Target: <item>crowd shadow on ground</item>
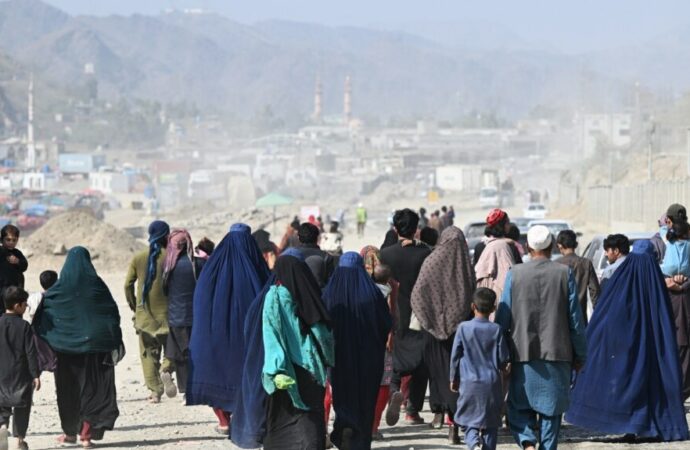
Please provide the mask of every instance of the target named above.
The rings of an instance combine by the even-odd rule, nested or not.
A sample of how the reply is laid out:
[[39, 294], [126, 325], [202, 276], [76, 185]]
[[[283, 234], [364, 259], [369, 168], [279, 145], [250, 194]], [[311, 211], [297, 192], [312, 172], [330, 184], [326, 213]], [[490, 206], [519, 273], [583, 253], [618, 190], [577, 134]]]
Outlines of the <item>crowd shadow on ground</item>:
[[[136, 448], [162, 446], [168, 444], [186, 443], [203, 442], [207, 444], [211, 441], [221, 441], [228, 438], [224, 438], [221, 436], [216, 437], [210, 436], [197, 436], [195, 437], [180, 437], [164, 439], [148, 439], [125, 441], [109, 442], [105, 441], [101, 442], [95, 442], [96, 448]], [[46, 448], [45, 450], [54, 450], [63, 449], [67, 447], [57, 444], [53, 447]], [[74, 445], [70, 448], [79, 448], [78, 446]]]
[[[381, 441], [374, 442], [373, 448], [379, 449], [402, 450], [452, 449], [465, 448], [464, 436], [460, 432], [461, 445], [447, 443], [448, 427], [444, 426], [442, 430], [431, 430], [428, 423], [420, 425], [405, 425], [382, 429], [385, 439]], [[633, 439], [620, 435], [606, 435], [565, 424], [562, 426], [559, 444], [582, 444], [586, 443], [597, 444], [618, 444], [626, 447], [631, 446], [635, 447], [657, 443], [652, 439]], [[512, 435], [506, 427], [499, 430], [498, 445], [516, 445]]]

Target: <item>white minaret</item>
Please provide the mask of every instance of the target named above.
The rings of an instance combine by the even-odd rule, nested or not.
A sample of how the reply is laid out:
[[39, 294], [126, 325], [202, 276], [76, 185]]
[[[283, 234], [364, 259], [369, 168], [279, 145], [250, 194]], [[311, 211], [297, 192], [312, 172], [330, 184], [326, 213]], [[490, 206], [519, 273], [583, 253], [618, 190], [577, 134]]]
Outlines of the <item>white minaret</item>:
[[317, 75], [314, 96], [314, 109], [312, 118], [316, 123], [321, 122], [322, 116], [322, 85], [320, 75]]
[[36, 167], [36, 153], [34, 137], [34, 98], [33, 91], [34, 87], [33, 72], [30, 77], [28, 92], [28, 113], [27, 136], [27, 148], [26, 167], [30, 169]]
[[352, 118], [352, 89], [351, 78], [348, 74], [345, 79], [344, 92], [344, 117], [346, 125], [349, 124]]

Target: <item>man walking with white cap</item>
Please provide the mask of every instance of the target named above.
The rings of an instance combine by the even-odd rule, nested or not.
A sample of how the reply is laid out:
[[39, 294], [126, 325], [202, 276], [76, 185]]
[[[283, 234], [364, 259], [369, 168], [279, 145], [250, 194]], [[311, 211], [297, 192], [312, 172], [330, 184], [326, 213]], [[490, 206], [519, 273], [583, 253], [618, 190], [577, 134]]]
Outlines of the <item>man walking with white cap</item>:
[[[585, 361], [586, 349], [584, 320], [578, 302], [576, 283], [571, 270], [567, 266], [550, 261], [554, 238], [545, 226], [533, 226], [528, 233], [528, 244], [531, 258], [529, 262], [514, 266], [508, 274], [495, 320], [506, 332], [511, 349], [512, 370], [508, 400], [508, 415], [511, 431], [518, 445], [525, 450], [534, 450], [539, 443], [539, 449], [552, 450], [557, 448], [562, 415], [568, 409], [572, 369], [579, 370]], [[538, 419], [540, 432], [536, 431]]]

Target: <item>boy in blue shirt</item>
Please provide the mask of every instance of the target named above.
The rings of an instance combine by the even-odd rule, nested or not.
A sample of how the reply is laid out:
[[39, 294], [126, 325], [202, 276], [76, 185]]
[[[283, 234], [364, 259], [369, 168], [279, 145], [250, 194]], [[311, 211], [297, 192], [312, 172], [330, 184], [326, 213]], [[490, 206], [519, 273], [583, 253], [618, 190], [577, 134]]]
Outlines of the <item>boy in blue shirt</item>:
[[457, 410], [454, 420], [457, 425], [461, 426], [465, 434], [465, 442], [470, 450], [496, 450], [497, 435], [501, 422], [501, 413], [503, 405], [502, 373], [510, 359], [509, 350], [501, 327], [489, 321], [489, 315], [495, 311], [496, 294], [492, 290], [480, 287], [474, 294], [472, 308], [474, 319], [460, 324], [456, 333], [452, 350], [450, 366], [450, 374], [451, 390], [460, 394], [458, 399]]

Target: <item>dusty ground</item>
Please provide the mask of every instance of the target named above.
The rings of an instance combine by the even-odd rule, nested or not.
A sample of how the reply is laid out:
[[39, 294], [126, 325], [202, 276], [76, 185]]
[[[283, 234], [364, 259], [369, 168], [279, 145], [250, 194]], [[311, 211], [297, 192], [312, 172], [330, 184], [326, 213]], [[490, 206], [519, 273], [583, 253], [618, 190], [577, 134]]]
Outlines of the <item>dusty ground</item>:
[[[196, 449], [233, 448], [230, 442], [214, 433], [215, 417], [208, 407], [186, 407], [181, 404], [181, 398], [165, 399], [158, 405], [151, 405], [146, 402], [148, 392], [143, 384], [138, 360], [136, 336], [130, 321], [131, 314], [126, 306], [121, 287], [124, 281], [124, 274], [101, 274], [119, 303], [125, 342], [129, 352], [116, 369], [116, 376], [119, 404], [121, 414], [114, 431], [106, 433], [105, 439], [98, 443], [98, 447], [114, 449], [138, 448], [145, 449]], [[43, 374], [43, 387], [35, 397], [28, 439], [32, 449], [46, 449], [59, 448], [54, 439], [61, 433], [55, 400], [54, 383], [51, 374]], [[412, 426], [400, 425], [392, 429], [383, 426], [382, 431], [386, 437], [385, 441], [376, 443], [372, 448], [404, 450], [465, 448], [446, 444], [447, 430], [439, 431], [430, 429], [425, 425]], [[635, 445], [601, 442], [603, 438], [591, 433], [566, 426], [562, 433], [560, 449], [630, 449], [653, 448], [673, 449], [690, 448], [690, 443], [665, 444], [658, 446], [647, 444]], [[499, 449], [517, 448], [512, 439], [506, 432], [501, 431]], [[38, 273], [32, 269], [27, 278], [33, 287]], [[423, 414], [428, 423], [432, 416], [427, 412]]]
[[[146, 449], [215, 448], [232, 448], [229, 441], [214, 433], [215, 418], [210, 409], [205, 407], [186, 407], [181, 404], [181, 398], [168, 399], [164, 398], [161, 404], [151, 405], [145, 401], [148, 393], [142, 381], [137, 352], [137, 339], [130, 321], [131, 315], [124, 298], [123, 289], [125, 266], [118, 272], [101, 274], [113, 293], [120, 306], [125, 343], [128, 350], [126, 357], [116, 368], [116, 375], [119, 403], [121, 414], [114, 431], [107, 433], [104, 440], [98, 443], [99, 447], [115, 449], [136, 448]], [[35, 405], [32, 415], [28, 441], [33, 449], [43, 449], [58, 448], [55, 439], [61, 432], [55, 399], [54, 385], [51, 374], [43, 374], [43, 389], [35, 397]], [[446, 444], [447, 430], [439, 431], [429, 429], [426, 425], [412, 426], [400, 425], [392, 429], [382, 427], [386, 440], [375, 444], [374, 448], [407, 450], [465, 448]], [[653, 448], [673, 449], [690, 448], [690, 443], [678, 443], [657, 445], [651, 444], [633, 445], [606, 441], [604, 437], [571, 427], [565, 427], [561, 436], [561, 449], [630, 449]], [[365, 244], [381, 245], [386, 224], [386, 210], [371, 214], [371, 225], [365, 238], [360, 239], [349, 233], [345, 242], [347, 249], [359, 250]], [[458, 209], [458, 221], [460, 225], [483, 216], [484, 212], [471, 208], [464, 210]], [[37, 289], [38, 272], [49, 267], [39, 267], [32, 265], [27, 275], [27, 285], [30, 290]], [[517, 448], [512, 439], [506, 432], [501, 431], [499, 449]], [[427, 411], [423, 415], [428, 422], [432, 419]]]

